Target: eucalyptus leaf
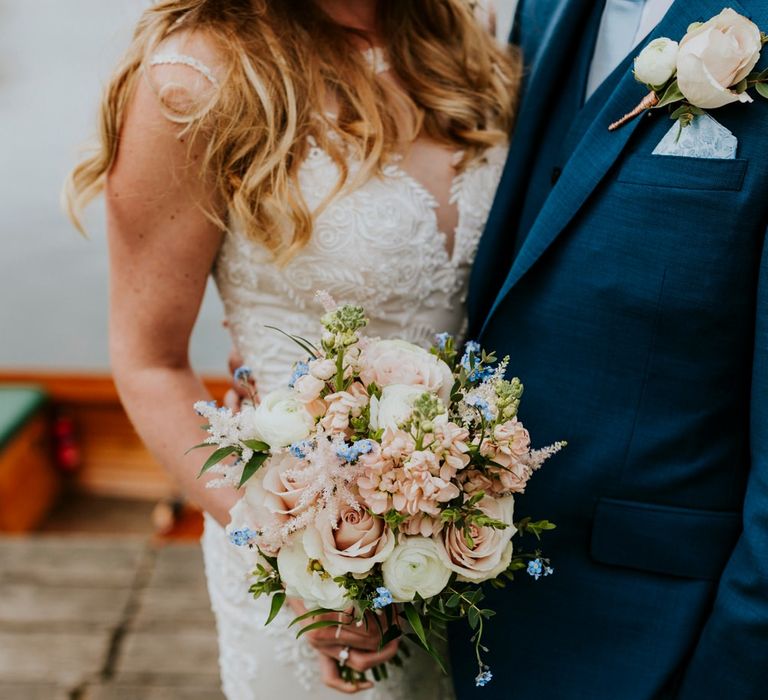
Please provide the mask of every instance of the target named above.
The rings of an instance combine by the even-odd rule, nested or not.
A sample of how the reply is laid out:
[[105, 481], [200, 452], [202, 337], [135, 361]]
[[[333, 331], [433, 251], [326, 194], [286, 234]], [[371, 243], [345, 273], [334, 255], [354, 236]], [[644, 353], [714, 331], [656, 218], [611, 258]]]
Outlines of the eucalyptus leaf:
[[275, 618], [285, 603], [286, 597], [286, 593], [281, 591], [274, 594], [272, 598], [269, 615], [264, 625], [269, 625]]
[[755, 85], [756, 91], [764, 98], [768, 99], [768, 82], [760, 82]]
[[420, 615], [412, 603], [406, 603], [403, 607], [403, 611], [408, 622], [416, 635], [422, 643], [424, 648], [429, 651], [430, 647], [422, 622]]
[[228, 456], [238, 451], [235, 446], [229, 446], [227, 447], [223, 447], [216, 450], [211, 454], [205, 462], [200, 472], [199, 476], [201, 476], [210, 469]]
[[674, 80], [667, 88], [661, 96], [660, 95], [659, 102], [653, 107], [657, 109], [665, 106], [685, 99], [684, 95], [680, 90], [677, 80]]
[[270, 455], [263, 453], [255, 453], [243, 468], [243, 472], [238, 487], [240, 488], [258, 471]]
[[324, 628], [334, 626], [341, 626], [347, 623], [336, 620], [320, 620], [306, 626], [299, 630], [296, 636], [298, 638], [304, 634], [312, 630]]
[[746, 91], [748, 87], [748, 79], [744, 78], [739, 82], [734, 85], [730, 88], [734, 93], [740, 94]]
[[268, 444], [262, 441], [250, 439], [251, 440], [242, 440], [243, 444], [256, 452], [268, 452], [270, 448]]
[[309, 618], [324, 614], [330, 613], [337, 612], [330, 609], [320, 608], [316, 608], [296, 617], [292, 621], [289, 625], [290, 627], [297, 623]]

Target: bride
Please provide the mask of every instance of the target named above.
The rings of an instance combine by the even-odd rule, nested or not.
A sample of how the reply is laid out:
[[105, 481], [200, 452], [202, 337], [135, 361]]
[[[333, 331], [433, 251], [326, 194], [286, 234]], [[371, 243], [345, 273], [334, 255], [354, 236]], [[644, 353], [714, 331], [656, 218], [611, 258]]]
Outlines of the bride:
[[295, 639], [287, 610], [265, 629], [266, 604], [247, 595], [249, 571], [224, 531], [237, 491], [207, 488], [197, 477], [200, 455], [183, 456], [187, 447], [200, 441], [200, 425], [190, 406], [207, 393], [188, 363], [187, 347], [209, 273], [215, 276], [235, 344], [263, 391], [275, 388], [289, 373], [298, 351], [267, 325], [308, 336], [319, 335], [314, 290], [325, 289], [338, 300], [364, 304], [371, 321], [369, 333], [427, 343], [436, 332], [462, 333], [468, 272], [502, 171], [519, 75], [518, 61], [492, 40], [487, 4], [465, 0], [161, 0], [144, 13], [126, 57], [111, 80], [101, 110], [100, 148], [72, 172], [68, 194], [73, 215], [100, 190], [106, 189], [111, 270], [111, 353], [115, 378], [126, 409], [145, 443], [207, 513], [203, 545], [210, 594], [218, 625], [223, 688], [228, 700], [333, 698], [340, 692], [361, 692], [364, 698], [448, 698], [451, 687], [426, 657], [415, 654], [385, 683], [343, 682], [338, 659], [359, 671], [376, 666], [398, 653], [396, 643], [379, 650], [374, 625]]

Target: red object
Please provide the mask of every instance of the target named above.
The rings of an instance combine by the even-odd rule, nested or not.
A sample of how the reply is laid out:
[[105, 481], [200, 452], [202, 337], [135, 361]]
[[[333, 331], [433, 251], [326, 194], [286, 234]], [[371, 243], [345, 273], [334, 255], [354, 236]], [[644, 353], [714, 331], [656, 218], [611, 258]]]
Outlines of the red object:
[[79, 470], [82, 464], [82, 452], [77, 441], [75, 424], [72, 418], [66, 415], [59, 415], [55, 417], [53, 425], [54, 453], [56, 464], [60, 471], [67, 473], [73, 473]]

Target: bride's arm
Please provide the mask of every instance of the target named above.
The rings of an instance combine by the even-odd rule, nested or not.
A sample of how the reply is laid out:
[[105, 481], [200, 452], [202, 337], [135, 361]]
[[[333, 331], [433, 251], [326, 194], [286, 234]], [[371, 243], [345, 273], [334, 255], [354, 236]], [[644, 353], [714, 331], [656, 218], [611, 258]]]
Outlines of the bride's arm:
[[107, 199], [111, 281], [110, 290], [110, 352], [115, 380], [126, 410], [143, 441], [177, 481], [186, 495], [223, 523], [228, 522], [228, 510], [238, 498], [234, 489], [205, 489], [205, 480], [196, 478], [204, 455], [197, 451], [185, 456], [186, 449], [201, 441], [200, 419], [191, 408], [195, 401], [208, 398], [206, 390], [189, 365], [188, 342], [201, 302], [208, 277], [223, 234], [203, 213], [203, 207], [216, 206], [212, 184], [200, 175], [198, 166], [202, 146], [179, 136], [180, 127], [166, 118], [149, 80], [141, 79], [122, 128], [118, 157], [107, 179]]

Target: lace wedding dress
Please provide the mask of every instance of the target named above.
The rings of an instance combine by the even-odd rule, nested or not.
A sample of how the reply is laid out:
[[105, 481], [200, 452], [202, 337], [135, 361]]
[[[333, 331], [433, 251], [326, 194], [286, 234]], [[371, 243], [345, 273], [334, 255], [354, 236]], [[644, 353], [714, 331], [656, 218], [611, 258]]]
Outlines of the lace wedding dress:
[[[445, 331], [461, 336], [465, 322], [464, 301], [471, 263], [497, 187], [507, 149], [495, 146], [455, 177], [443, 204], [398, 161], [385, 166], [383, 173], [354, 190], [343, 192], [317, 216], [311, 241], [285, 268], [276, 267], [269, 252], [237, 231], [226, 234], [214, 272], [234, 341], [254, 374], [260, 391], [266, 392], [285, 384], [293, 363], [303, 354], [289, 339], [265, 327], [272, 326], [306, 337], [318, 337], [321, 332], [318, 319], [322, 311], [315, 299], [316, 290], [327, 290], [337, 301], [363, 304], [370, 319], [368, 335], [400, 338], [427, 345], [436, 333]], [[222, 683], [228, 700], [279, 698], [283, 700], [338, 700], [340, 694], [321, 684], [314, 650], [287, 627], [293, 616], [285, 608], [268, 627], [263, 626], [270, 606], [267, 599], [254, 600], [249, 594], [249, 568], [220, 525], [208, 517], [202, 542], [209, 590], [218, 626]], [[362, 700], [450, 700], [453, 696], [450, 682], [427, 655], [416, 649], [402, 667], [393, 669], [390, 678], [357, 695]], [[313, 143], [299, 174], [301, 190], [311, 209], [324, 200], [338, 179], [337, 165]], [[215, 85], [215, 75], [195, 57], [165, 52], [152, 58], [152, 65], [179, 64], [197, 71]], [[451, 236], [441, 231], [440, 221], [445, 217], [457, 221]], [[381, 54], [370, 54], [378, 70], [388, 70]], [[356, 163], [349, 163], [353, 177]]]

